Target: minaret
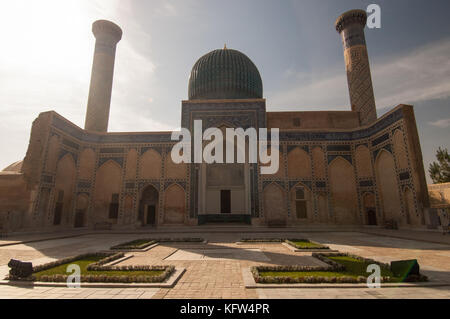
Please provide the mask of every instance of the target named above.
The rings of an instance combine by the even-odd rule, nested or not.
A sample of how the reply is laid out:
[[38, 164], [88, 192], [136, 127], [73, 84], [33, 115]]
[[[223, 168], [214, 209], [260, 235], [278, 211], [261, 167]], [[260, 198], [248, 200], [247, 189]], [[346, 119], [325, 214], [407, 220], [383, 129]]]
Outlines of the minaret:
[[366, 45], [364, 30], [367, 22], [367, 13], [362, 10], [351, 10], [341, 15], [336, 21], [335, 25], [336, 29], [342, 36], [350, 97], [350, 101], [352, 106], [352, 110], [360, 112], [361, 125], [365, 125], [373, 123], [377, 118], [376, 107], [373, 88], [368, 53]]
[[94, 56], [88, 102], [85, 125], [85, 130], [100, 132], [107, 132], [109, 119], [111, 96], [113, 81], [114, 68], [116, 49], [117, 43], [122, 39], [122, 31], [119, 26], [110, 21], [100, 20], [93, 23], [92, 31], [96, 39]]

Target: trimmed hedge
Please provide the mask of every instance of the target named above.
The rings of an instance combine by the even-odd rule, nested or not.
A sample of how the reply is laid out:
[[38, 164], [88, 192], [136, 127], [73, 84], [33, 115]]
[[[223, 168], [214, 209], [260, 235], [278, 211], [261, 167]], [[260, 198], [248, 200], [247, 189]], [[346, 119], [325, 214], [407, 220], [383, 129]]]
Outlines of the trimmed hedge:
[[279, 284], [290, 283], [359, 283], [366, 282], [366, 278], [361, 276], [356, 278], [348, 276], [338, 277], [309, 276], [299, 277], [278, 276], [272, 277], [260, 276], [260, 272], [341, 272], [345, 270], [343, 266], [336, 263], [336, 266], [324, 267], [302, 266], [267, 266], [251, 267], [251, 271], [254, 277], [256, 283], [275, 283]]
[[256, 243], [262, 243], [266, 242], [273, 243], [281, 243], [285, 241], [285, 239], [275, 238], [245, 238], [240, 240], [241, 242]]
[[[320, 276], [306, 276], [300, 277], [278, 276], [261, 276], [260, 272], [333, 272], [342, 273], [347, 270], [345, 266], [335, 261], [328, 258], [329, 257], [349, 257], [368, 264], [376, 264], [385, 269], [390, 269], [390, 265], [385, 263], [378, 262], [374, 260], [350, 254], [340, 253], [313, 253], [312, 256], [320, 260], [328, 265], [328, 267], [306, 266], [261, 266], [251, 267], [251, 271], [254, 277], [256, 283], [276, 283], [280, 284], [287, 283], [367, 283], [367, 276], [332, 276], [328, 277]], [[427, 277], [422, 275], [418, 276], [410, 276], [404, 281], [409, 282], [427, 281]], [[381, 278], [381, 282], [392, 282], [391, 277], [385, 276]]]
[[[88, 265], [87, 270], [92, 271], [106, 272], [111, 271], [163, 271], [160, 275], [152, 276], [138, 275], [126, 275], [110, 276], [105, 274], [91, 275], [81, 275], [81, 282], [102, 283], [148, 283], [163, 282], [173, 274], [175, 270], [175, 266], [152, 266], [148, 265], [138, 266], [103, 266], [106, 264], [124, 257], [124, 253], [89, 253], [62, 259], [39, 266], [33, 267], [33, 273], [35, 273], [43, 271], [90, 257], [105, 257], [97, 262]], [[45, 282], [67, 282], [68, 276], [70, 275], [60, 274], [56, 274], [54, 275], [43, 275], [40, 277], [40, 281]], [[32, 281], [36, 281], [36, 277], [34, 275], [25, 279], [8, 277], [9, 280]]]

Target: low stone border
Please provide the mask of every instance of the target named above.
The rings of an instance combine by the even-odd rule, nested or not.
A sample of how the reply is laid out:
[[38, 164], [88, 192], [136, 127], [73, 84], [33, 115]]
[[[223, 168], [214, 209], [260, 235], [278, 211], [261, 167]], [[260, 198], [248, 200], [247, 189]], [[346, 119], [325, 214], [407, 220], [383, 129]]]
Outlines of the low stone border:
[[[256, 283], [256, 282], [251, 271], [251, 267], [247, 267], [242, 269], [242, 274], [244, 283], [244, 287], [248, 289], [272, 288], [317, 288], [368, 288], [367, 283], [334, 283], [336, 284], [324, 283], [309, 284], [301, 283], [280, 284], [274, 283], [267, 284], [261, 283]], [[419, 287], [435, 287], [450, 286], [450, 283], [428, 282], [418, 282], [416, 283], [381, 283], [381, 288], [395, 288], [402, 287], [406, 288]]]
[[147, 241], [141, 244], [132, 244], [138, 240], [135, 240], [127, 242], [126, 242], [110, 247], [110, 250], [115, 251], [141, 251], [147, 248], [148, 247], [153, 245], [157, 243], [157, 241], [152, 239], [147, 239], [143, 238], [142, 240]]
[[[187, 270], [184, 268], [179, 268], [177, 267], [170, 277], [163, 282], [159, 283], [93, 283], [81, 282], [81, 288], [173, 288], [185, 272]], [[57, 282], [42, 282], [20, 281], [16, 281], [0, 280], [0, 285], [5, 285], [19, 287], [56, 287], [67, 288], [67, 283]]]
[[118, 252], [118, 251], [127, 253], [138, 252], [146, 252], [160, 245], [158, 244], [160, 243], [155, 243], [140, 249], [117, 249], [111, 250]]
[[187, 244], [191, 244], [195, 243], [202, 244], [206, 244], [207, 240], [200, 238], [143, 238], [140, 240], [145, 240], [149, 242], [139, 245], [133, 245], [129, 244], [134, 241], [132, 241], [125, 243], [119, 244], [111, 247], [110, 250], [114, 251], [129, 252], [144, 252], [149, 250], [157, 246], [162, 243]]
[[293, 246], [286, 242], [281, 244], [293, 252], [303, 252], [318, 253], [322, 252], [333, 253], [339, 253], [339, 251], [337, 250], [332, 250], [328, 248], [326, 249], [300, 249]]
[[[58, 260], [41, 265], [33, 267], [33, 274], [27, 278], [18, 278], [8, 275], [5, 279], [10, 281], [35, 282], [35, 274], [61, 265], [68, 264], [87, 257], [94, 256], [103, 258], [96, 262], [88, 265], [86, 269], [90, 271], [106, 272], [111, 271], [122, 271], [126, 272], [139, 271], [163, 271], [160, 275], [153, 276], [149, 275], [137, 275], [127, 274], [111, 276], [102, 273], [86, 275], [81, 274], [81, 282], [90, 283], [160, 283], [165, 281], [172, 275], [175, 270], [174, 266], [135, 265], [121, 266], [114, 266], [116, 263], [132, 257], [126, 255], [122, 252], [117, 253], [109, 252], [99, 252], [95, 253], [88, 253], [75, 256]], [[53, 283], [58, 282], [66, 283], [69, 275], [65, 274], [55, 274], [51, 275], [43, 275], [39, 278], [41, 282], [49, 282]]]
[[107, 266], [111, 266], [116, 265], [122, 262], [132, 258], [135, 256], [133, 255], [125, 255], [125, 256], [116, 260], [114, 260], [104, 265]]
[[276, 244], [277, 243], [281, 243], [285, 241], [285, 239], [281, 238], [243, 238], [238, 242], [245, 243], [272, 243]]

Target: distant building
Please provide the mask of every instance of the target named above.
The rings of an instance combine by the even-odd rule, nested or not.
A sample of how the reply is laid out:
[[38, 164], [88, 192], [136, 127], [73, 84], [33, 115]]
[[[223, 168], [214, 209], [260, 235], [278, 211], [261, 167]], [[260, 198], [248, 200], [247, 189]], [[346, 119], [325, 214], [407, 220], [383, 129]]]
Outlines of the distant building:
[[259, 164], [173, 164], [170, 153], [175, 142], [171, 140], [171, 132], [107, 133], [116, 46], [122, 36], [120, 28], [109, 21], [97, 21], [92, 28], [97, 40], [95, 51], [85, 130], [54, 112], [42, 113], [33, 123], [28, 151], [23, 162], [14, 164], [0, 174], [0, 214], [9, 214], [8, 228], [13, 231], [70, 229], [75, 227], [102, 228], [134, 228], [152, 225], [194, 225], [212, 223], [240, 222], [255, 225], [283, 226], [298, 225], [383, 225], [394, 222], [401, 227], [425, 227], [427, 223], [426, 213], [429, 203], [421, 150], [413, 108], [409, 105], [400, 105], [381, 117], [377, 117], [364, 31], [367, 15], [362, 10], [352, 10], [342, 15], [336, 22], [336, 29], [342, 35], [351, 103], [348, 111], [267, 112], [260, 73], [251, 60], [241, 52], [227, 48], [213, 51], [200, 58], [193, 68], [189, 84], [189, 99], [181, 102], [181, 127], [192, 130], [194, 120], [203, 120], [203, 127], [234, 128], [280, 128], [280, 168], [275, 175], [260, 175]]
[[440, 184], [436, 184], [428, 185], [430, 200], [431, 208], [436, 209], [438, 216], [442, 216], [444, 212], [446, 214], [446, 218], [450, 217], [450, 183], [442, 183]]

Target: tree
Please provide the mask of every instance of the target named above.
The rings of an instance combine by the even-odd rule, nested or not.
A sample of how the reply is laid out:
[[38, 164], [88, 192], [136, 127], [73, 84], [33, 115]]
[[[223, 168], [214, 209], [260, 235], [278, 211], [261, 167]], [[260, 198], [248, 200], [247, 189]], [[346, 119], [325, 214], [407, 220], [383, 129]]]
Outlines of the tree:
[[447, 149], [442, 149], [440, 146], [436, 153], [437, 162], [433, 162], [429, 167], [429, 172], [430, 176], [434, 183], [445, 183], [450, 182], [450, 156]]

